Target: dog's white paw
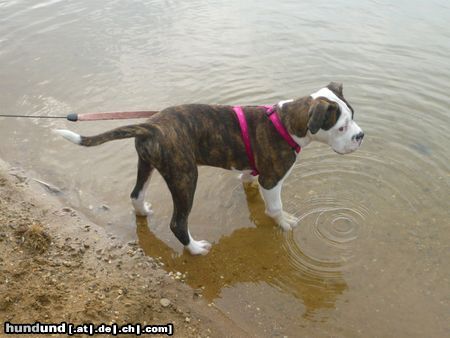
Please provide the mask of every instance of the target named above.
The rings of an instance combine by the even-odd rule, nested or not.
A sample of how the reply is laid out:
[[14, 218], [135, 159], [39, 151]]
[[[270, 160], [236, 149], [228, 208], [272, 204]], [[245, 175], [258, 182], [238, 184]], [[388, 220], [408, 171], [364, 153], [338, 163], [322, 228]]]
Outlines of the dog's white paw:
[[293, 227], [295, 227], [298, 223], [300, 219], [297, 217], [287, 212], [283, 211], [283, 216], [286, 221]]
[[238, 175], [238, 180], [239, 178], [242, 182], [243, 183], [251, 183], [255, 181], [257, 179], [256, 176], [251, 175], [251, 173], [249, 172], [243, 172]]
[[281, 213], [274, 217], [273, 217], [277, 223], [283, 230], [284, 231], [288, 231], [290, 230], [298, 224], [299, 220], [300, 219], [287, 212], [283, 211]]
[[209, 251], [211, 247], [210, 243], [204, 240], [196, 241], [191, 238], [189, 244], [184, 247], [193, 255], [206, 255]]
[[132, 203], [135, 210], [136, 215], [139, 216], [147, 216], [153, 214], [152, 207], [151, 209], [151, 204], [146, 202], [142, 202], [138, 200], [132, 199]]

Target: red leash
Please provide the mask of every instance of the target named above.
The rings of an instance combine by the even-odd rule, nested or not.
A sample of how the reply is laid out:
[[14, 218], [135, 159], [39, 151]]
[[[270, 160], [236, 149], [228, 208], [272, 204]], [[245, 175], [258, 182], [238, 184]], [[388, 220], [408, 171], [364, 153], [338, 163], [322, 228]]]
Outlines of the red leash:
[[92, 113], [78, 114], [74, 113], [67, 115], [67, 120], [72, 121], [70, 122], [85, 121], [109, 120], [128, 119], [143, 118], [147, 118], [153, 116], [160, 111], [132, 111], [130, 112], [108, 112]]
[[0, 118], [20, 118], [43, 119], [59, 119], [64, 118], [71, 122], [84, 121], [110, 120], [124, 119], [147, 118], [153, 116], [160, 111], [132, 111], [130, 112], [110, 112], [90, 113], [80, 114], [72, 113], [66, 116], [58, 116], [36, 115], [20, 115], [4, 114], [0, 114]]
[[72, 113], [66, 116], [60, 116], [38, 115], [20, 115], [4, 114], [0, 114], [0, 118], [3, 117], [7, 117], [37, 119], [66, 119], [72, 122], [83, 121], [113, 120], [136, 119], [140, 119], [152, 116], [160, 111], [144, 110], [142, 111], [126, 111], [107, 113], [92, 113], [80, 114]]

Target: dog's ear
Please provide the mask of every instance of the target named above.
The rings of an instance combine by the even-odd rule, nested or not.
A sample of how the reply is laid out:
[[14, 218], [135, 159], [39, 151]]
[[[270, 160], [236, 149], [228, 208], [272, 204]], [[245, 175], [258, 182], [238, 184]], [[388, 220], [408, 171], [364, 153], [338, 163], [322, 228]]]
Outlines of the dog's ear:
[[339, 117], [340, 113], [339, 107], [337, 103], [328, 100], [320, 97], [313, 100], [308, 113], [309, 117], [308, 124], [308, 128], [312, 134], [316, 134], [321, 128], [327, 130], [331, 128], [336, 122]]
[[333, 92], [339, 97], [343, 97], [343, 84], [339, 82], [330, 82], [327, 86], [327, 88], [331, 90]]

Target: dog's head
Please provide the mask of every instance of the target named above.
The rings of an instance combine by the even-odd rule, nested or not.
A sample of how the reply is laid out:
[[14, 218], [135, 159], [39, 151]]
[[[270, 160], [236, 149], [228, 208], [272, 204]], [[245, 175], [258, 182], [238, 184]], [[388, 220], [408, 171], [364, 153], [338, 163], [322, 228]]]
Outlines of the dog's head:
[[330, 145], [333, 150], [340, 154], [344, 154], [352, 152], [359, 148], [362, 142], [364, 135], [363, 130], [353, 121], [354, 113], [353, 109], [343, 96], [343, 87], [341, 83], [331, 82], [328, 86], [310, 95], [313, 99], [308, 112], [308, 121], [307, 126], [311, 135], [311, 139]]

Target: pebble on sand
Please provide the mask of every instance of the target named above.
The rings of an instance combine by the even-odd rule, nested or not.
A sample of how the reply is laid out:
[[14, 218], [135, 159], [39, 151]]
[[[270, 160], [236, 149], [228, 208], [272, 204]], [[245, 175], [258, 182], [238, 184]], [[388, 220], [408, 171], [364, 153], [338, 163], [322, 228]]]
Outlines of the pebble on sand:
[[167, 307], [171, 304], [170, 300], [166, 298], [162, 298], [160, 301], [161, 306], [166, 307]]

